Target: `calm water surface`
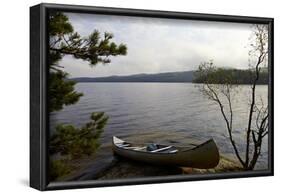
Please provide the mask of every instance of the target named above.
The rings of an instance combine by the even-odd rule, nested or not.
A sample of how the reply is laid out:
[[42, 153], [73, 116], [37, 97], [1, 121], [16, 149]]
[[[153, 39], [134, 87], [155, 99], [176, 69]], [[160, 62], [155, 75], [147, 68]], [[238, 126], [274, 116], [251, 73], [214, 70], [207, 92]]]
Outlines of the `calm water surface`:
[[[225, 123], [217, 105], [203, 96], [196, 86], [196, 84], [186, 83], [79, 83], [75, 86], [77, 91], [84, 93], [84, 95], [77, 104], [65, 107], [62, 111], [52, 113], [50, 117], [50, 123], [51, 131], [53, 131], [56, 124], [62, 123], [80, 126], [88, 122], [91, 112], [96, 112], [103, 111], [110, 117], [101, 139], [102, 144], [110, 144], [113, 135], [129, 138], [138, 135], [139, 139], [143, 137], [151, 135], [154, 141], [164, 143], [168, 141], [180, 145], [186, 145], [188, 138], [201, 142], [205, 141], [210, 138], [214, 138], [218, 146], [221, 153], [228, 155], [233, 156], [233, 149], [229, 142]], [[245, 129], [247, 125], [248, 110], [250, 95], [250, 86], [243, 85], [236, 96], [233, 107], [234, 111], [234, 134], [236, 141], [240, 148], [243, 153], [245, 134]], [[263, 145], [262, 154], [258, 162], [257, 168], [267, 168], [267, 138], [265, 138]], [[264, 104], [267, 104], [267, 86], [257, 86], [257, 93], [258, 99], [263, 99]]]

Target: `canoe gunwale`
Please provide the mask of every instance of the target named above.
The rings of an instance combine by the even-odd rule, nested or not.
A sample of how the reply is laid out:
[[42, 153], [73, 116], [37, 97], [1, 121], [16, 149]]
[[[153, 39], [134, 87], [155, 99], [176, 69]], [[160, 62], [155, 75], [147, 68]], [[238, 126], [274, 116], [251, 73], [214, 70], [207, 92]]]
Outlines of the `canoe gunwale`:
[[188, 149], [184, 150], [181, 150], [181, 152], [183, 152], [195, 150], [210, 143], [214, 142], [213, 138], [210, 139], [198, 145], [193, 148]]
[[[124, 147], [120, 147], [114, 142], [114, 138], [112, 140], [114, 146], [118, 149], [129, 151], [136, 152], [138, 152], [150, 154], [178, 154], [184, 152], [193, 151], [197, 149], [210, 143], [214, 142], [213, 138], [210, 139], [192, 148], [184, 149], [186, 147], [179, 147], [173, 146], [179, 151], [177, 152], [168, 153], [162, 152], [149, 152], [138, 150], [131, 149], [127, 149]], [[125, 141], [121, 140], [125, 143], [132, 144], [129, 142]], [[163, 146], [165, 145], [159, 144], [157, 145], [161, 145]], [[114, 136], [113, 137], [117, 138], [118, 137]], [[119, 138], [118, 138], [118, 139], [122, 140]], [[145, 145], [144, 143], [143, 145]]]

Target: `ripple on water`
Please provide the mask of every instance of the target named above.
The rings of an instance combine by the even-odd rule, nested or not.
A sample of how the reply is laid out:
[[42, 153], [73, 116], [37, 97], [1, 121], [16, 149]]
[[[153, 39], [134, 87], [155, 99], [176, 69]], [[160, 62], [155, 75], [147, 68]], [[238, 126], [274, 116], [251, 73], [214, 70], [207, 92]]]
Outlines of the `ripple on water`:
[[[107, 125], [104, 130], [101, 141], [105, 144], [110, 144], [112, 135], [121, 136], [130, 140], [144, 142], [149, 141], [153, 141], [183, 145], [189, 142], [193, 142], [200, 143], [212, 137], [219, 146], [220, 152], [234, 156], [233, 149], [229, 141], [224, 121], [217, 105], [204, 97], [193, 84], [185, 83], [176, 83], [172, 84], [162, 83], [79, 83], [75, 86], [77, 91], [84, 93], [84, 95], [77, 104], [66, 107], [61, 111], [50, 114], [50, 126], [52, 131], [57, 124], [62, 123], [72, 124], [76, 126], [81, 126], [89, 121], [90, 113], [96, 111], [103, 111], [110, 117]], [[234, 136], [240, 150], [243, 152], [245, 135], [244, 129], [247, 123], [247, 110], [249, 95], [249, 86], [242, 86], [240, 91], [236, 96], [237, 100], [234, 104]], [[262, 168], [267, 168], [267, 139], [266, 137], [262, 150], [262, 154], [258, 162], [258, 166]], [[263, 98], [265, 104], [267, 101], [267, 87], [261, 86], [257, 86], [257, 94]]]

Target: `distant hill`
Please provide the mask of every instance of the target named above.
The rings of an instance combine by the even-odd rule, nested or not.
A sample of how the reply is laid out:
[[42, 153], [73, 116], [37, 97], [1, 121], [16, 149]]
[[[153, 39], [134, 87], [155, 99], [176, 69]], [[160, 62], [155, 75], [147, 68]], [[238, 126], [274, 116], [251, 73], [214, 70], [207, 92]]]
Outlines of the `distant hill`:
[[[199, 77], [196, 75], [196, 71], [184, 71], [182, 72], [172, 72], [152, 74], [139, 74], [123, 76], [95, 77], [79, 77], [70, 79], [79, 82], [160, 82], [181, 83], [191, 82], [196, 83], [203, 83], [205, 79], [204, 77]], [[253, 74], [249, 70], [233, 69], [219, 68], [218, 71], [220, 73], [214, 81], [214, 83], [221, 84], [224, 80], [222, 75], [231, 75], [233, 78], [235, 84], [251, 84], [253, 81]], [[257, 84], [268, 84], [268, 72], [267, 68], [261, 69], [259, 81], [258, 80]]]
[[194, 71], [185, 71], [183, 72], [170, 72], [166, 73], [148, 74], [139, 74], [124, 76], [119, 76], [99, 77], [96, 78], [92, 77], [80, 77], [70, 79], [73, 80], [77, 82], [192, 82], [193, 80], [193, 75]]

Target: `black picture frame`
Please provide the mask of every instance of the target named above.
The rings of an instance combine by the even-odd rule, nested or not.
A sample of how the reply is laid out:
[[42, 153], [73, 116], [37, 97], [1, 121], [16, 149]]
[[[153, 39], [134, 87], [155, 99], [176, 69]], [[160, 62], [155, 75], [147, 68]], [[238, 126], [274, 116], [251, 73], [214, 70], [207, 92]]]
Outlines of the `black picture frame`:
[[[48, 4], [43, 3], [30, 8], [30, 186], [39, 190], [45, 190], [66, 189], [124, 185], [146, 184], [185, 181], [205, 180], [248, 177], [267, 176], [272, 176], [274, 171], [273, 147], [273, 106], [274, 102], [273, 97], [274, 82], [273, 53], [274, 46], [273, 46], [274, 18], [253, 17], [220, 15], [192, 13], [175, 12], [148, 10], [126, 9], [121, 8], [101, 7], [70, 5]], [[127, 16], [135, 16], [161, 18], [208, 21], [233, 22], [242, 23], [269, 24], [269, 55], [268, 59], [269, 75], [269, 83], [268, 87], [269, 95], [269, 132], [268, 137], [269, 147], [268, 152], [269, 166], [268, 170], [241, 172], [234, 172], [210, 174], [206, 174], [183, 176], [174, 176], [156, 177], [127, 179], [107, 181], [93, 181], [63, 182], [48, 182], [48, 154], [47, 150], [48, 146], [48, 99], [48, 70], [47, 65], [48, 56], [47, 52], [48, 48], [48, 28], [47, 24], [48, 18], [48, 14], [50, 10], [69, 12], [118, 15]]]

